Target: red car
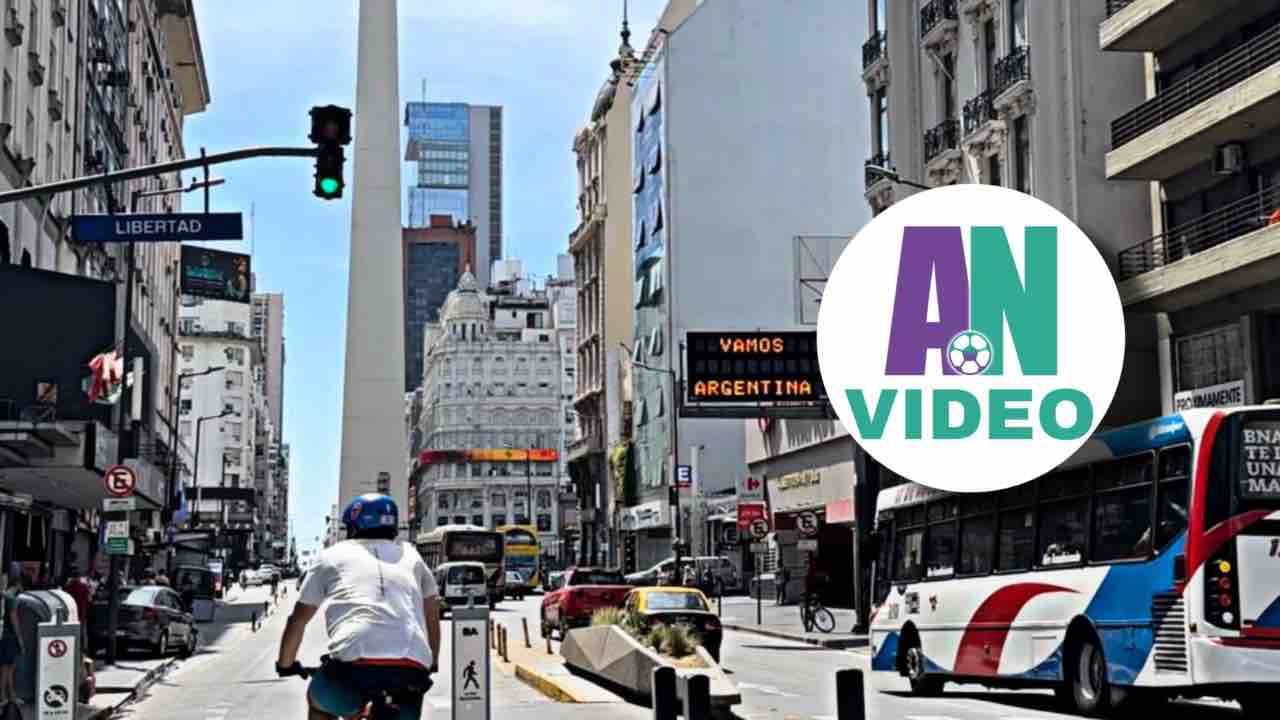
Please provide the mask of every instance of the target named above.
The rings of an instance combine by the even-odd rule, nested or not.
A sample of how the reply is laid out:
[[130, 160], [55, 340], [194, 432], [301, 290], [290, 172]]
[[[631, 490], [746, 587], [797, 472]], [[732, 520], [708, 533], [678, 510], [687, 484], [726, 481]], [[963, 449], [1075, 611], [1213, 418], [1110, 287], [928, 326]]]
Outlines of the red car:
[[552, 628], [558, 629], [562, 642], [571, 628], [588, 626], [596, 609], [611, 607], [619, 607], [632, 586], [626, 583], [620, 571], [590, 568], [572, 568], [565, 573], [560, 586], [543, 597], [540, 622], [542, 637], [551, 637]]

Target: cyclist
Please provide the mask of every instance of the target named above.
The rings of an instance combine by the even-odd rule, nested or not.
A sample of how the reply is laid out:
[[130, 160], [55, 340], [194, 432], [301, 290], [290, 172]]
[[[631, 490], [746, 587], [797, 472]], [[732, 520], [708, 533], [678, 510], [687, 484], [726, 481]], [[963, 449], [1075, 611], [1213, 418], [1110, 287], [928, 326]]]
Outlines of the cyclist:
[[276, 671], [282, 677], [304, 672], [296, 658], [307, 625], [323, 603], [328, 602], [325, 618], [330, 641], [328, 659], [311, 680], [308, 693], [311, 720], [358, 715], [370, 699], [383, 693], [392, 693], [401, 718], [420, 718], [423, 695], [429, 690], [439, 655], [441, 600], [434, 577], [412, 544], [395, 541], [399, 518], [395, 501], [382, 494], [365, 494], [352, 501], [341, 515], [349, 538], [324, 550], [309, 570], [282, 636]]

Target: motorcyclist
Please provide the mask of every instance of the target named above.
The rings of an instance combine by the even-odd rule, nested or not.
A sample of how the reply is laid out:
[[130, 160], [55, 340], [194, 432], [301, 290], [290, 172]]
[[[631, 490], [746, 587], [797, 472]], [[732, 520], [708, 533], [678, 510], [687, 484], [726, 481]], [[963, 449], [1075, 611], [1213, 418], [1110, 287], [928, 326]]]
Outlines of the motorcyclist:
[[330, 660], [309, 681], [308, 700], [312, 720], [358, 715], [370, 697], [380, 692], [393, 692], [402, 718], [420, 718], [423, 694], [431, 687], [430, 674], [436, 671], [440, 647], [440, 599], [435, 579], [413, 545], [395, 540], [399, 521], [397, 504], [387, 495], [368, 494], [355, 498], [341, 515], [349, 538], [322, 551], [307, 574], [281, 640], [276, 672], [283, 677], [303, 673], [297, 655], [307, 624], [325, 601]]

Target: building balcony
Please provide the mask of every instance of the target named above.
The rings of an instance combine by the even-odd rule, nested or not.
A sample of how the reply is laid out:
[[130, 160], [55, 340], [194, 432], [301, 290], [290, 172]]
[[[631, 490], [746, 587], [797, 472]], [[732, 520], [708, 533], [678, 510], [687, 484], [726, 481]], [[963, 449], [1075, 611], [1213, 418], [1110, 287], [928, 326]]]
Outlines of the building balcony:
[[1223, 17], [1234, 11], [1233, 6], [1242, 4], [1245, 0], [1106, 0], [1106, 17], [1099, 27], [1099, 43], [1102, 50], [1157, 52], [1165, 49], [1217, 17]]
[[1211, 300], [1272, 279], [1280, 273], [1280, 223], [1272, 223], [1271, 218], [1280, 207], [1280, 187], [1272, 187], [1251, 194], [1127, 249], [1119, 253], [1119, 289], [1124, 305], [1145, 312], [1171, 312]]
[[888, 72], [887, 34], [883, 30], [875, 32], [862, 46], [862, 58], [863, 78], [869, 90], [873, 91], [888, 84], [889, 79]]
[[1171, 177], [1202, 163], [1215, 152], [1217, 146], [1226, 142], [1246, 142], [1280, 127], [1280, 25], [1276, 25], [1249, 41], [1232, 49], [1112, 122], [1111, 131], [1113, 149], [1106, 155], [1106, 174], [1109, 179], [1159, 180]]
[[878, 214], [892, 205], [895, 199], [895, 183], [887, 177], [869, 168], [878, 167], [888, 169], [893, 169], [889, 152], [882, 152], [872, 156], [865, 161], [864, 174], [864, 195], [873, 212]]
[[607, 208], [605, 203], [597, 203], [570, 236], [569, 249], [571, 253], [577, 253], [595, 236], [601, 228], [607, 215]]
[[574, 439], [566, 444], [566, 448], [565, 453], [567, 462], [573, 462], [589, 455], [603, 452], [603, 440], [598, 433], [592, 433]]
[[1031, 83], [1030, 47], [1023, 44], [996, 62], [994, 69], [994, 82], [991, 89], [994, 93], [992, 104], [997, 112], [1014, 117], [1029, 113], [1033, 108], [1034, 100]]
[[960, 122], [954, 119], [947, 119], [924, 133], [925, 168], [930, 180], [936, 185], [945, 185], [957, 180], [961, 172], [960, 129]]
[[975, 28], [981, 26], [986, 20], [998, 17], [997, 0], [958, 0], [958, 10], [960, 15]]
[[28, 72], [29, 78], [34, 86], [40, 86], [44, 84], [46, 70], [45, 66], [41, 61], [40, 53], [33, 51], [28, 53]]
[[939, 49], [944, 51], [955, 45], [958, 25], [957, 0], [931, 0], [920, 8], [920, 21], [921, 43], [924, 47]]
[[962, 114], [962, 144], [967, 152], [981, 156], [998, 152], [1005, 138], [1007, 125], [1000, 117], [994, 104], [995, 90], [989, 89], [972, 98], [964, 104]]

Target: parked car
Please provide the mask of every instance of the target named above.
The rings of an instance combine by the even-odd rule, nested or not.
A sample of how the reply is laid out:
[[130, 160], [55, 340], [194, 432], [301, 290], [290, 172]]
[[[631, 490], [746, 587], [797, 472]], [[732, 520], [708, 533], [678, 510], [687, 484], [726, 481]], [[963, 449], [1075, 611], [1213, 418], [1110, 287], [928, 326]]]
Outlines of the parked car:
[[470, 596], [478, 597], [477, 604], [485, 604], [488, 593], [484, 563], [469, 561], [442, 563], [434, 574], [447, 609], [452, 606], [466, 607]]
[[522, 600], [532, 591], [523, 575], [514, 570], [506, 570], [506, 597], [520, 601]]
[[[162, 656], [176, 650], [184, 656], [194, 653], [198, 640], [198, 632], [193, 616], [184, 609], [178, 593], [168, 587], [149, 585], [119, 588], [120, 600], [117, 634], [117, 647], [145, 647]], [[93, 619], [90, 625], [92, 632], [90, 640], [94, 648], [104, 648], [107, 642], [109, 597], [104, 591], [96, 597], [90, 611]]]
[[270, 564], [263, 564], [258, 568], [258, 572], [261, 577], [264, 584], [270, 584], [273, 580], [278, 581], [282, 579], [282, 572], [277, 566]]
[[251, 570], [244, 571], [244, 586], [247, 588], [262, 585], [267, 581], [267, 577], [259, 570]]
[[[717, 590], [714, 581], [719, 580], [725, 592], [739, 588], [741, 580], [736, 569], [727, 556], [702, 556], [696, 557], [686, 556], [681, 559], [681, 574], [688, 572], [690, 568], [696, 568], [696, 581], [693, 585], [705, 592], [713, 593]], [[637, 587], [652, 586], [675, 586], [686, 585], [683, 578], [675, 577], [674, 558], [668, 558], [645, 570], [626, 575], [626, 580]], [[713, 582], [707, 583], [708, 571]]]
[[647, 628], [657, 624], [670, 625], [687, 625], [696, 632], [702, 645], [715, 660], [719, 663], [723, 632], [718, 616], [711, 611], [707, 598], [701, 591], [691, 588], [658, 586], [631, 590], [624, 599], [623, 608], [639, 625]]
[[632, 586], [626, 583], [620, 571], [594, 568], [573, 568], [565, 572], [563, 585], [543, 596], [540, 616], [542, 637], [550, 637], [553, 626], [559, 631], [561, 640], [565, 638], [570, 628], [588, 626], [595, 610], [607, 607], [620, 607], [623, 599]]

